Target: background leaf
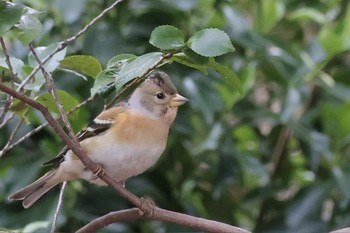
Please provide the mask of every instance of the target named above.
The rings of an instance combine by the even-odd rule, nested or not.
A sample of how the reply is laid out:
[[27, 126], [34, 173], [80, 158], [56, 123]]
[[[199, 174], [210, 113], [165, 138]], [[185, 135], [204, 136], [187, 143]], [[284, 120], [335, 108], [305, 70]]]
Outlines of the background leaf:
[[225, 66], [219, 63], [218, 63], [214, 60], [210, 60], [207, 66], [213, 69], [219, 73], [224, 77], [227, 78], [228, 83], [232, 86], [230, 87], [236, 88], [241, 94], [242, 92], [242, 85], [240, 80], [238, 77], [232, 70]]

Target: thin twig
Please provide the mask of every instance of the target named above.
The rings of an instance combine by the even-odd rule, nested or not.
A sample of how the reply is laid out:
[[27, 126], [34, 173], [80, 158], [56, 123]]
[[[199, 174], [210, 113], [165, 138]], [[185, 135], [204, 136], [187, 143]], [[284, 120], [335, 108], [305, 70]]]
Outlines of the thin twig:
[[15, 115], [12, 111], [8, 117], [5, 117], [0, 125], [0, 129], [4, 127]]
[[56, 226], [58, 218], [59, 212], [63, 202], [63, 198], [64, 192], [67, 182], [68, 181], [64, 181], [61, 186], [59, 197], [56, 208], [53, 219], [50, 233], [55, 233]]
[[46, 121], [45, 123], [41, 125], [30, 131], [15, 142], [8, 146], [7, 150], [6, 151], [6, 152], [12, 149], [19, 144], [30, 137], [44, 128], [49, 125]]
[[[0, 37], [0, 44], [2, 48], [3, 53], [5, 57], [5, 61], [8, 67], [8, 68], [12, 82], [11, 81], [11, 86], [13, 86], [13, 81], [15, 80], [15, 76], [17, 75], [14, 74], [10, 59], [10, 57], [7, 51], [7, 50], [3, 37]], [[3, 122], [7, 113], [9, 110], [11, 103], [12, 105], [13, 100], [12, 96], [8, 95], [2, 112], [0, 116], [0, 125], [4, 125]]]
[[6, 144], [0, 152], [0, 159], [6, 152], [10, 149], [8, 149], [14, 138], [21, 125], [23, 124], [24, 120], [22, 117], [21, 119], [13, 130]]
[[[87, 24], [83, 29], [78, 32], [73, 36], [65, 40], [58, 45], [55, 50], [52, 51], [48, 56], [44, 58], [41, 62], [43, 65], [47, 62], [57, 53], [61, 51], [67, 47], [70, 44], [74, 42], [84, 33], [92, 26], [101, 18], [117, 5], [124, 1], [122, 0], [116, 0], [116, 1], [98, 15]], [[24, 80], [19, 86], [17, 89], [17, 91], [21, 92], [26, 84], [29, 82], [40, 69], [40, 64], [33, 69], [33, 70]]]
[[29, 47], [36, 60], [37, 61], [39, 66], [46, 81], [46, 84], [56, 103], [58, 107], [59, 112], [63, 122], [68, 131], [68, 134], [74, 142], [78, 143], [78, 141], [75, 134], [73, 129], [69, 121], [66, 113], [64, 109], [63, 105], [58, 96], [56, 89], [55, 84], [51, 75], [51, 74], [46, 71], [41, 61], [32, 44], [30, 42]]
[[[46, 122], [38, 126], [34, 129], [30, 131], [20, 138], [15, 142], [8, 146], [7, 151], [5, 152], [7, 152], [22, 142], [30, 137], [44, 128], [49, 125], [48, 122]], [[73, 109], [67, 112], [67, 115], [69, 115], [77, 110], [81, 107], [85, 105], [89, 102], [93, 100], [93, 97], [89, 97], [89, 98], [85, 100], [79, 104]], [[55, 119], [57, 120], [61, 119], [60, 118], [60, 116]]]

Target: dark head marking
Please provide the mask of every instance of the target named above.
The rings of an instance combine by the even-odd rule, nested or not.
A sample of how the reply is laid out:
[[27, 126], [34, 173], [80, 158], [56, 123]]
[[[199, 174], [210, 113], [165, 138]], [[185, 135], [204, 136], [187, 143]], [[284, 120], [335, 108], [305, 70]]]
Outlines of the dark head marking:
[[170, 78], [166, 73], [159, 71], [153, 71], [146, 77], [153, 82], [158, 86], [163, 89], [165, 93], [172, 95], [178, 92], [176, 88], [172, 82]]

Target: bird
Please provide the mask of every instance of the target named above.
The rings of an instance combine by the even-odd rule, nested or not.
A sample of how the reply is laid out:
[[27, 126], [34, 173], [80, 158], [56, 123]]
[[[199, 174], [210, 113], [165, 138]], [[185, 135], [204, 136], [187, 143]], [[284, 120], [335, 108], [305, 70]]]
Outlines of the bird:
[[[142, 173], [154, 165], [164, 151], [166, 146], [169, 130], [177, 114], [177, 108], [186, 103], [188, 99], [178, 94], [177, 90], [170, 78], [165, 72], [156, 70], [148, 74], [144, 80], [125, 100], [120, 102], [114, 106], [101, 112], [92, 122], [88, 127], [77, 134], [77, 138], [82, 148], [88, 157], [94, 162], [101, 166], [104, 172], [116, 181], [122, 183], [129, 178], [138, 175]], [[42, 165], [56, 165], [56, 168], [46, 173], [42, 177], [13, 194], [9, 196], [9, 200], [22, 200], [22, 204], [24, 208], [29, 208], [40, 198], [53, 187], [65, 181], [77, 179], [83, 179], [98, 185], [107, 185], [104, 181], [99, 178], [97, 174], [87, 169], [74, 153], [66, 147], [55, 157]]]

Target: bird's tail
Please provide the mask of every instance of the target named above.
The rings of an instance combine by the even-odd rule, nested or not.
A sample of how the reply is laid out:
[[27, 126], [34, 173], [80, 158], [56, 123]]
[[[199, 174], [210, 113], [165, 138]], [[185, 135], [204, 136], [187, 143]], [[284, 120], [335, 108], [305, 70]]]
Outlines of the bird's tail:
[[58, 181], [52, 177], [56, 174], [57, 170], [53, 170], [48, 172], [40, 178], [34, 182], [25, 187], [13, 194], [9, 197], [9, 200], [23, 200], [22, 204], [24, 208], [28, 208], [32, 206], [39, 198], [56, 185], [61, 182], [56, 182]]

